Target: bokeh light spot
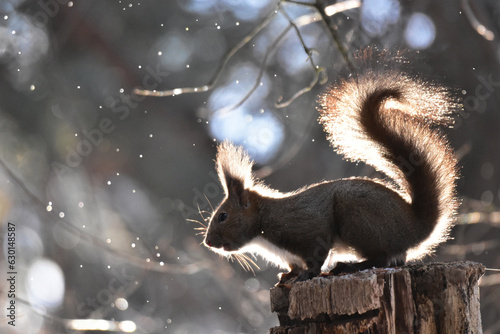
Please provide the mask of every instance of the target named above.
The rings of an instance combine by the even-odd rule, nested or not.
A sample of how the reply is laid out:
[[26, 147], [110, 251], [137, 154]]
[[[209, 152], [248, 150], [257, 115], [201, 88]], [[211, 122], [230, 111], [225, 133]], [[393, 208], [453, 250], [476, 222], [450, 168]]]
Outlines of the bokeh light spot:
[[58, 264], [51, 260], [43, 258], [35, 260], [29, 268], [26, 278], [26, 284], [28, 292], [29, 300], [33, 305], [41, 305], [52, 308], [58, 307], [62, 302], [65, 290], [65, 282], [63, 273]]
[[421, 13], [413, 13], [409, 19], [406, 27], [404, 35], [407, 43], [411, 48], [416, 49], [425, 49], [429, 47], [434, 42], [436, 35], [436, 29], [434, 24], [431, 18], [425, 14]]
[[391, 25], [399, 21], [401, 8], [399, 2], [396, 0], [364, 0], [361, 10], [361, 24], [363, 28], [367, 33], [369, 35], [373, 37], [385, 35]]

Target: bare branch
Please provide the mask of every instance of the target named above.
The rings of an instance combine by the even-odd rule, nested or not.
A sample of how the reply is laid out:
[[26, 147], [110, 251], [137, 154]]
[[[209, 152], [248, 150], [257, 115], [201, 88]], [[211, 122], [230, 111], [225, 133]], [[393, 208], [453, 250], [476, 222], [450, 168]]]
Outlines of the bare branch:
[[[286, 18], [290, 24], [275, 40], [272, 45], [265, 54], [259, 68], [259, 73], [254, 84], [247, 94], [236, 104], [222, 109], [221, 111], [226, 112], [233, 110], [241, 106], [253, 93], [258, 87], [265, 71], [265, 66], [270, 55], [274, 51], [281, 40], [292, 27], [295, 31], [315, 73], [313, 80], [305, 87], [296, 92], [287, 100], [283, 102], [278, 101], [275, 105], [276, 108], [281, 108], [289, 106], [294, 100], [303, 94], [309, 92], [317, 83], [324, 84], [327, 80], [326, 72], [324, 68], [317, 66], [314, 62], [313, 55], [314, 49], [307, 46], [298, 27], [300, 27], [323, 20], [327, 26], [339, 50], [342, 54], [346, 62], [354, 73], [355, 69], [347, 53], [336, 33], [336, 28], [332, 27], [327, 21], [328, 17], [347, 10], [360, 7], [362, 3], [358, 0], [350, 0], [327, 6], [323, 8], [318, 4], [289, 0], [281, 0], [278, 4], [277, 8], [273, 11], [253, 30], [247, 35], [237, 44], [226, 53], [209, 83], [204, 86], [176, 88], [164, 91], [146, 90], [138, 88], [134, 89], [134, 94], [159, 97], [179, 95], [189, 93], [205, 92], [213, 89], [220, 78], [224, 69], [231, 58], [263, 29], [269, 24], [278, 12], [282, 13]], [[304, 15], [293, 20], [280, 5], [284, 2], [313, 7], [317, 9], [317, 12]]]
[[248, 99], [259, 86], [263, 75], [265, 71], [265, 67], [268, 58], [271, 53], [275, 50], [279, 43], [283, 38], [290, 30], [292, 26], [290, 25], [284, 29], [280, 35], [273, 41], [272, 46], [268, 48], [261, 63], [259, 68], [259, 72], [254, 84], [250, 90], [247, 93], [239, 102], [232, 106], [224, 107], [218, 111], [223, 113], [231, 111], [241, 106], [244, 102], [248, 100]]
[[275, 10], [270, 12], [267, 17], [237, 44], [226, 53], [218, 67], [214, 75], [207, 85], [196, 87], [174, 88], [176, 89], [162, 91], [138, 89], [138, 88], [134, 89], [134, 93], [138, 95], [153, 96], [157, 97], [172, 96], [188, 93], [206, 92], [212, 89], [219, 79], [224, 69], [231, 58], [263, 29], [270, 23], [278, 11], [280, 4]]
[[308, 60], [311, 64], [312, 67], [315, 72], [315, 76], [309, 85], [295, 93], [292, 97], [285, 102], [281, 103], [276, 103], [275, 106], [279, 108], [285, 107], [291, 104], [296, 98], [312, 89], [318, 82], [321, 74], [324, 74], [324, 79], [319, 82], [323, 83], [327, 81], [324, 68], [316, 66], [312, 57], [314, 50], [306, 45], [301, 33], [299, 27], [315, 22], [318, 18], [321, 19], [316, 13], [304, 15], [298, 18], [294, 21], [286, 12], [283, 8], [280, 8], [280, 13], [282, 13], [289, 22], [289, 26], [283, 30], [273, 42], [270, 48], [266, 52], [259, 68], [259, 73], [252, 88], [248, 92], [239, 102], [232, 106], [229, 106], [221, 109], [220, 112], [229, 112], [241, 106], [253, 93], [260, 86], [260, 81], [265, 71], [265, 66], [270, 55], [276, 49], [280, 42], [292, 28], [295, 30], [302, 46], [305, 52], [308, 56]]
[[347, 1], [341, 2], [330, 5], [324, 8], [324, 12], [326, 16], [332, 16], [336, 14], [350, 9], [358, 8], [362, 5], [360, 0], [349, 0]]
[[291, 25], [294, 29], [306, 54], [308, 55], [308, 59], [312, 67], [315, 72], [315, 76], [309, 85], [300, 90], [293, 94], [291, 98], [284, 102], [276, 102], [275, 105], [276, 108], [281, 108], [289, 106], [293, 101], [301, 95], [308, 92], [318, 83], [320, 77], [320, 73], [324, 75], [323, 83], [327, 81], [325, 69], [316, 65], [313, 58], [314, 49], [308, 47], [305, 42], [299, 29], [300, 26], [306, 25], [313, 22], [316, 22], [317, 18], [321, 18], [316, 13], [312, 14], [304, 15], [295, 20], [295, 23], [286, 12], [285, 10], [282, 10], [283, 15], [287, 18]]
[[[329, 18], [329, 17], [342, 11], [354, 8], [360, 7], [361, 5], [360, 1], [353, 0], [348, 2], [352, 5], [349, 6], [333, 7], [341, 3], [322, 7], [322, 3], [325, 1], [317, 0], [315, 6], [320, 14], [325, 24], [338, 48], [352, 73], [356, 73], [356, 69], [349, 56], [347, 51], [341, 41], [337, 33], [337, 28]], [[328, 9], [329, 16], [326, 12], [327, 8]]]
[[[327, 75], [326, 77], [325, 69], [321, 67], [315, 69], [315, 75], [313, 79], [308, 86], [305, 87], [301, 89], [294, 94], [287, 100], [283, 102], [276, 102], [275, 105], [276, 108], [282, 108], [287, 107], [296, 99], [303, 94], [308, 92], [312, 90], [312, 89], [318, 82], [318, 80], [320, 84], [324, 84], [327, 80]], [[323, 75], [323, 79], [321, 80], [319, 79], [321, 75]]]
[[461, 0], [461, 5], [466, 17], [469, 21], [469, 22], [475, 31], [484, 38], [489, 41], [493, 41], [495, 39], [495, 35], [492, 31], [488, 29], [482, 24], [474, 13], [472, 9], [470, 4], [470, 0]]

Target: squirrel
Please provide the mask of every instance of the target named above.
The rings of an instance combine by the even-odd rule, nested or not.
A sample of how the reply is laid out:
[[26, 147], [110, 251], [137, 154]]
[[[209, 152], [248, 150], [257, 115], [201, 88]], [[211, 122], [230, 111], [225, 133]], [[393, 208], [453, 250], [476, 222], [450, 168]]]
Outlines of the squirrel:
[[253, 253], [290, 272], [281, 276], [306, 280], [319, 275], [323, 266], [343, 255], [355, 255], [361, 262], [337, 262], [331, 273], [351, 272], [377, 267], [398, 266], [432, 253], [436, 246], [447, 239], [459, 206], [455, 188], [458, 177], [457, 159], [446, 138], [437, 125], [453, 125], [452, 113], [461, 106], [447, 88], [396, 71], [367, 69], [363, 73], [350, 76], [331, 86], [319, 101], [319, 119], [333, 147], [348, 160], [364, 162], [387, 176], [385, 180], [355, 177], [317, 183], [289, 193], [282, 193], [267, 186], [252, 174], [253, 162], [244, 149], [226, 141], [219, 144], [216, 157], [216, 168], [226, 197], [211, 215], [203, 244], [224, 255]]

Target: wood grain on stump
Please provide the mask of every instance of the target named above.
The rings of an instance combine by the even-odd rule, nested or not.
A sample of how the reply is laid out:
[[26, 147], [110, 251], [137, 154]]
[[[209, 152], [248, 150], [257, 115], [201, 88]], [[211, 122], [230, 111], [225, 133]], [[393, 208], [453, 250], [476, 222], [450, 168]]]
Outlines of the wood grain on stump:
[[484, 266], [471, 262], [455, 262], [451, 263], [437, 263], [421, 265], [410, 265], [398, 268], [374, 269], [347, 275], [318, 277], [304, 282], [293, 282], [293, 279], [282, 286], [271, 288], [271, 309], [278, 314], [280, 326], [271, 329], [271, 334], [320, 333], [395, 333], [399, 334], [466, 333], [482, 333], [480, 312], [478, 279], [484, 274]]

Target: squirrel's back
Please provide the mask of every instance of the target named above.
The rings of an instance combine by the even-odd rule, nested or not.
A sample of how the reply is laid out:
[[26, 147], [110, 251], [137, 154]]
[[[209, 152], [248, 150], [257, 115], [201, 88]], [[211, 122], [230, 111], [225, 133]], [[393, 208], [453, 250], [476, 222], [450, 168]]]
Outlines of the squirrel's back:
[[387, 183], [407, 201], [419, 225], [422, 242], [408, 253], [408, 259], [415, 259], [427, 254], [439, 243], [447, 239], [449, 230], [453, 223], [458, 204], [455, 192], [455, 185], [458, 173], [456, 159], [445, 138], [435, 125], [452, 125], [451, 113], [458, 108], [458, 104], [447, 89], [398, 72], [369, 70], [362, 74], [345, 79], [330, 88], [320, 101], [320, 120], [334, 148], [349, 160], [365, 162], [392, 179], [393, 183]]

